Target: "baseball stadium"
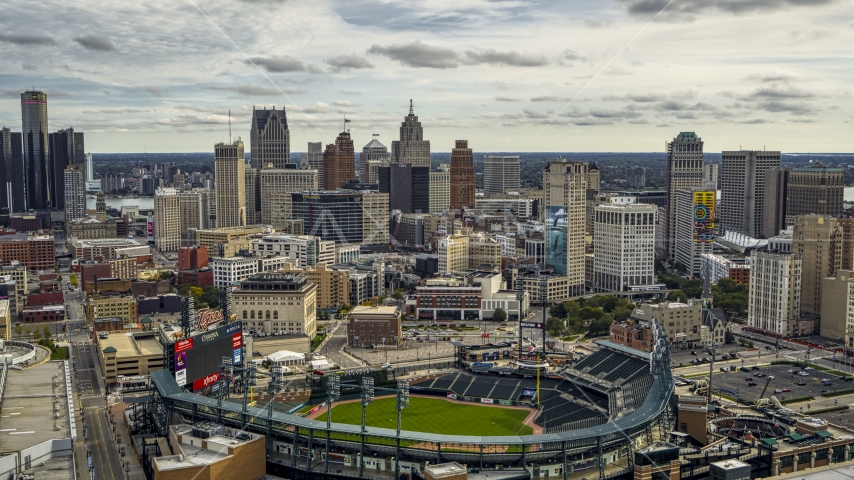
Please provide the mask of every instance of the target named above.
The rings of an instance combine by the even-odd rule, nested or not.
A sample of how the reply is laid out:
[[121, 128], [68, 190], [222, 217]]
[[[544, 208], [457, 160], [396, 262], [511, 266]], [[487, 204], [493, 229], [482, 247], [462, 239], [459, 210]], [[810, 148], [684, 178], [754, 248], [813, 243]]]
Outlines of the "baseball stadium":
[[[223, 395], [225, 388], [193, 395], [180, 386], [169, 369], [152, 373], [155, 430], [165, 433], [177, 419], [186, 423], [226, 425], [267, 436], [268, 472], [288, 478], [418, 478], [427, 465], [455, 462], [466, 467], [471, 478], [484, 471], [493, 479], [531, 478], [531, 464], [536, 466], [535, 476], [628, 478], [634, 469], [635, 451], [650, 448], [669, 437], [674, 419], [672, 400], [674, 388], [668, 345], [662, 327], [656, 323], [653, 353], [647, 353], [607, 341], [599, 342], [599, 349], [582, 359], [544, 375], [506, 375], [475, 368], [460, 355], [453, 368], [408, 379], [374, 383], [374, 377], [349, 378], [344, 375], [327, 375], [312, 397], [318, 400], [312, 408], [273, 401], [252, 404], [245, 387], [237, 394]], [[260, 373], [250, 365], [225, 365], [221, 378], [245, 378], [248, 387]], [[282, 381], [274, 375], [269, 384], [275, 387]]]

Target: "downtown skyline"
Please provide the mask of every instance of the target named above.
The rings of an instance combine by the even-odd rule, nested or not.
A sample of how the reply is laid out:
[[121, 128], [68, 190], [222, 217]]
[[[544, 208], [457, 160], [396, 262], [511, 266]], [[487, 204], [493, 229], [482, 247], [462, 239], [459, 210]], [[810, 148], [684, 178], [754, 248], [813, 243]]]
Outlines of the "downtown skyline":
[[[455, 139], [467, 139], [474, 151], [662, 151], [666, 141], [680, 131], [695, 131], [706, 140], [706, 151], [771, 148], [785, 152], [850, 152], [852, 91], [847, 81], [854, 73], [846, 47], [854, 38], [850, 1], [821, 0], [805, 7], [795, 0], [696, 1], [657, 1], [574, 2], [569, 13], [562, 2], [489, 1], [362, 2], [242, 1], [133, 6], [120, 3], [64, 5], [66, 19], [80, 19], [80, 29], [45, 12], [58, 6], [51, 2], [34, 6], [15, 0], [0, 23], [0, 48], [6, 61], [0, 72], [0, 124], [20, 132], [20, 93], [33, 87], [48, 93], [49, 132], [71, 127], [87, 133], [87, 148], [94, 152], [210, 152], [213, 143], [228, 140], [229, 109], [232, 135], [248, 141], [252, 107], [286, 108], [293, 152], [305, 151], [308, 141], [331, 143], [342, 129], [345, 115], [356, 147], [369, 143], [373, 133], [387, 146], [392, 144], [411, 98], [433, 152], [451, 152]], [[37, 34], [25, 25], [44, 24]], [[131, 26], [121, 18], [135, 18]]]

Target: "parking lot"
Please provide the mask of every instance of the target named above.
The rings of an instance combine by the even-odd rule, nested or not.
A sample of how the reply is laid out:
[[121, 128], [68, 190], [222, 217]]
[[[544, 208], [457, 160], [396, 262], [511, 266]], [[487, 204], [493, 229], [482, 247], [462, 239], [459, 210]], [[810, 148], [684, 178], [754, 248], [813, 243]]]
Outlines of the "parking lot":
[[[738, 366], [734, 372], [721, 373], [716, 365], [712, 383], [712, 389], [716, 394], [719, 389], [723, 389], [723, 393], [732, 395], [732, 393], [746, 400], [755, 400], [760, 397], [769, 377], [774, 377], [770, 382], [764, 398], [775, 396], [781, 401], [786, 398], [808, 395], [819, 396], [823, 390], [833, 390], [849, 388], [854, 388], [854, 382], [847, 382], [825, 372], [820, 372], [813, 370], [804, 370], [787, 365], [767, 365], [745, 373]], [[831, 384], [825, 386], [821, 379], [828, 379]], [[796, 372], [806, 372], [806, 375], [800, 375]]]

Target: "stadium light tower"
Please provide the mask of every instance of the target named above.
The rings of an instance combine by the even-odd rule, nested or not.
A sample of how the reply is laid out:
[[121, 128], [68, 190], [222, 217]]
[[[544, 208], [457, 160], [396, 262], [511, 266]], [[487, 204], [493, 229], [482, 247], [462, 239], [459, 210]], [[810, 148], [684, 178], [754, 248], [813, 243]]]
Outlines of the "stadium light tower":
[[282, 367], [280, 366], [272, 366], [270, 369], [270, 378], [267, 387], [267, 391], [269, 395], [266, 443], [266, 451], [269, 453], [272, 449], [272, 445], [273, 407], [275, 394], [281, 392], [284, 385]]
[[361, 397], [362, 414], [361, 419], [361, 431], [360, 456], [358, 476], [362, 477], [364, 465], [364, 449], [366, 433], [366, 407], [374, 402], [374, 378], [371, 376], [366, 376], [362, 378]]
[[223, 356], [221, 364], [221, 378], [219, 384], [219, 388], [217, 400], [217, 417], [218, 415], [217, 423], [221, 423], [222, 413], [222, 402], [223, 396], [228, 387], [230, 381], [233, 376], [233, 358], [229, 356]]
[[409, 382], [406, 380], [398, 380], [397, 385], [397, 400], [396, 404], [397, 416], [397, 420], [395, 464], [395, 478], [400, 478], [399, 469], [400, 442], [402, 410], [408, 406], [410, 402], [410, 397]]
[[331, 424], [331, 414], [333, 406], [333, 402], [338, 400], [340, 397], [340, 377], [336, 373], [331, 375], [327, 376], [327, 386], [326, 390], [327, 396], [327, 419], [326, 442], [326, 449], [324, 463], [325, 473], [328, 473], [329, 469], [330, 434]]

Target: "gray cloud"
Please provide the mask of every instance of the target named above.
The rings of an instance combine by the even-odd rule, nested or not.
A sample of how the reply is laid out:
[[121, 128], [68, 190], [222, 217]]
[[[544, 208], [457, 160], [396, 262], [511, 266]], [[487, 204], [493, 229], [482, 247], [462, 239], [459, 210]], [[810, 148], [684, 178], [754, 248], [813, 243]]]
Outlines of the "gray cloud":
[[227, 86], [216, 86], [204, 87], [208, 90], [225, 91], [229, 91], [247, 96], [270, 96], [281, 95], [282, 93], [291, 94], [297, 94], [306, 93], [305, 91], [295, 88], [283, 88], [280, 90], [276, 88], [249, 84], [251, 85]]
[[571, 65], [577, 61], [587, 61], [587, 57], [582, 55], [575, 50], [571, 49], [566, 49], [561, 52], [558, 56], [556, 60], [558, 64], [565, 65]]
[[495, 101], [502, 102], [514, 102], [521, 101], [521, 99], [517, 97], [505, 96], [499, 96], [495, 98]]
[[481, 51], [476, 51], [470, 50], [465, 52], [467, 64], [482, 64], [512, 66], [529, 67], [547, 65], [549, 62], [544, 56], [521, 54], [515, 51], [503, 52], [499, 52], [493, 49], [489, 49]]
[[34, 71], [37, 70], [37, 66], [35, 64], [29, 63], [23, 63], [22, 65], [22, 69], [30, 71]]
[[307, 71], [306, 65], [301, 61], [289, 56], [272, 56], [270, 57], [252, 57], [244, 61], [245, 64], [256, 65], [262, 67], [269, 72], [275, 73], [296, 72]]
[[337, 100], [333, 102], [333, 105], [341, 107], [352, 107], [361, 106], [358, 103], [346, 100]]
[[751, 81], [756, 81], [765, 83], [778, 82], [785, 83], [790, 82], [795, 80], [796, 78], [793, 74], [785, 72], [774, 72], [770, 73], [766, 73], [751, 75], [745, 78]]
[[636, 16], [649, 16], [657, 14], [667, 7], [666, 11], [663, 18], [671, 20], [693, 21], [696, 15], [708, 11], [716, 11], [734, 14], [741, 14], [759, 11], [766, 13], [777, 10], [803, 6], [814, 7], [835, 2], [837, 0], [682, 0], [672, 3], [668, 6], [669, 0], [618, 0], [629, 13]]
[[606, 95], [601, 98], [605, 101], [627, 101], [631, 102], [644, 103], [664, 101], [668, 99], [668, 95], [661, 93], [639, 93], [641, 94], [630, 93], [622, 96], [614, 95]]
[[453, 68], [457, 68], [459, 64], [457, 54], [452, 50], [440, 47], [432, 46], [418, 40], [409, 44], [396, 44], [387, 46], [373, 45], [367, 51], [367, 53], [378, 55], [382, 55], [397, 61], [406, 66], [417, 68], [437, 68], [442, 69]]
[[323, 61], [330, 66], [330, 69], [334, 72], [338, 72], [353, 69], [370, 69], [375, 68], [373, 64], [363, 57], [353, 54], [351, 55], [340, 55]]
[[770, 101], [758, 103], [758, 107], [766, 111], [774, 113], [790, 113], [794, 115], [811, 115], [819, 112], [820, 110], [817, 106], [803, 101], [789, 101], [782, 100], [778, 101]]
[[553, 95], [538, 95], [540, 96], [535, 96], [530, 99], [530, 101], [535, 102], [562, 102], [567, 101], [571, 99], [570, 97], [564, 97]]
[[361, 95], [361, 92], [355, 91], [346, 91], [342, 90], [341, 93], [347, 95]]
[[0, 42], [10, 43], [20, 45], [56, 45], [55, 41], [52, 37], [44, 35], [22, 34], [4, 34], [0, 33]]
[[601, 21], [594, 19], [588, 18], [582, 23], [588, 28], [609, 28], [614, 26], [614, 21], [609, 19]]
[[130, 114], [150, 112], [151, 110], [146, 109], [128, 108], [107, 108], [109, 109], [89, 110], [85, 110], [81, 113], [88, 114]]
[[110, 38], [104, 35], [92, 33], [94, 34], [88, 34], [74, 38], [73, 40], [85, 48], [90, 50], [101, 51], [112, 51], [116, 49]]

